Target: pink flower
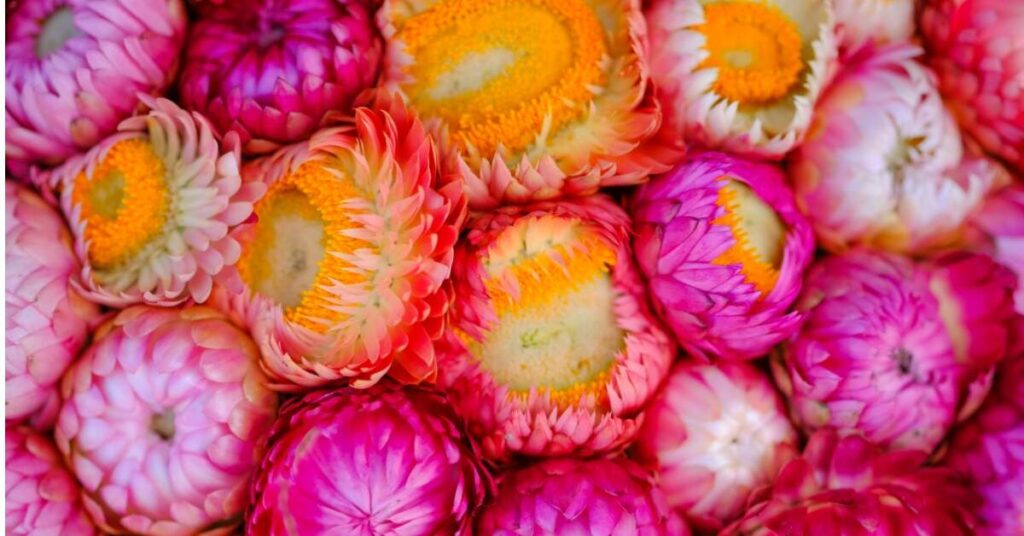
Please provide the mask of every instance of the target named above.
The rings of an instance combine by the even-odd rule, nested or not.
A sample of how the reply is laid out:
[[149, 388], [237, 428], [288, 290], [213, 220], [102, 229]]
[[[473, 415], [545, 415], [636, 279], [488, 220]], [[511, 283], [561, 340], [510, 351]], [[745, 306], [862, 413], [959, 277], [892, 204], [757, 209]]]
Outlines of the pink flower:
[[976, 241], [976, 246], [989, 253], [999, 262], [1013, 271], [1017, 276], [1017, 290], [1015, 296], [1015, 305], [1018, 313], [1024, 315], [1024, 185], [1016, 184], [1003, 189], [989, 197], [971, 219], [971, 224], [980, 236]]
[[26, 427], [7, 427], [5, 431], [5, 534], [16, 536], [93, 536], [96, 532], [81, 504], [79, 485], [63, 465], [59, 454], [50, 439]]

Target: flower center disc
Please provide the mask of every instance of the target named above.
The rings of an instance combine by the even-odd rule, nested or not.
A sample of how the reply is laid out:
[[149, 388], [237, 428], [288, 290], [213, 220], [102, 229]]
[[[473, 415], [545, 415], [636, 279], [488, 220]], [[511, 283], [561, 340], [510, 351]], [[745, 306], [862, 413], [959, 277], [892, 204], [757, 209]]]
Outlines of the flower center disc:
[[361, 212], [353, 207], [351, 201], [358, 198], [359, 192], [340, 170], [331, 168], [322, 161], [311, 161], [303, 164], [293, 173], [274, 183], [255, 208], [257, 220], [253, 238], [245, 246], [238, 266], [242, 277], [248, 286], [283, 307], [287, 319], [322, 334], [348, 317], [343, 308], [351, 305], [342, 301], [339, 285], [364, 282], [356, 270], [352, 270], [351, 254], [372, 245], [368, 242], [348, 236], [357, 225], [353, 218]]
[[43, 23], [35, 44], [35, 50], [38, 58], [43, 58], [62, 48], [67, 41], [80, 34], [74, 23], [74, 13], [71, 8], [63, 7], [53, 12]]
[[127, 261], [163, 230], [167, 217], [170, 195], [167, 188], [164, 164], [147, 141], [140, 139], [117, 141], [89, 175], [83, 172], [76, 176], [73, 197], [73, 203], [81, 208], [81, 219], [86, 222], [85, 234], [90, 262], [98, 268], [109, 268]]
[[733, 245], [726, 251], [715, 259], [713, 263], [722, 265], [739, 264], [746, 280], [753, 285], [763, 294], [770, 293], [777, 281], [784, 255], [784, 248], [787, 228], [772, 208], [762, 200], [747, 186], [740, 182], [726, 179], [728, 183], [719, 190], [717, 205], [725, 209], [725, 213], [715, 219], [712, 223], [727, 226], [734, 239]]
[[413, 60], [406, 70], [413, 81], [402, 88], [423, 115], [443, 119], [455, 141], [463, 147], [471, 147], [484, 156], [492, 155], [499, 145], [513, 152], [522, 151], [545, 130], [556, 130], [584, 114], [596, 88], [604, 82], [603, 60], [606, 50], [603, 29], [593, 10], [582, 0], [441, 0], [424, 12], [410, 18], [399, 31], [397, 37]]
[[755, 2], [721, 2], [704, 6], [705, 23], [694, 28], [705, 36], [708, 56], [700, 66], [719, 69], [714, 86], [715, 91], [727, 99], [741, 103], [766, 103], [784, 96], [796, 85], [804, 68], [801, 55], [802, 39], [796, 26], [777, 6]]
[[570, 220], [552, 217], [525, 219], [505, 231], [488, 253], [486, 286], [498, 318], [482, 342], [469, 341], [470, 350], [497, 382], [524, 396], [532, 388], [548, 393], [557, 404], [573, 404], [588, 393], [603, 401], [607, 373], [624, 344], [624, 334], [617, 324], [613, 306], [615, 295], [609, 272], [615, 261], [615, 253], [596, 235]]

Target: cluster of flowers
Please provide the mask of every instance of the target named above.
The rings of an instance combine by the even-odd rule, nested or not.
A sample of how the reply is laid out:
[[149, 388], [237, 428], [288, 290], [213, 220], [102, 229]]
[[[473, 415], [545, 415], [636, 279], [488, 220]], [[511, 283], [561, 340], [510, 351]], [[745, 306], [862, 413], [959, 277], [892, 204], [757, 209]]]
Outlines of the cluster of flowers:
[[1012, 535], [1024, 531], [1024, 173], [1024, 2], [1007, 0], [188, 0], [20, 0], [8, 3], [6, 63], [6, 526], [8, 534], [437, 534]]

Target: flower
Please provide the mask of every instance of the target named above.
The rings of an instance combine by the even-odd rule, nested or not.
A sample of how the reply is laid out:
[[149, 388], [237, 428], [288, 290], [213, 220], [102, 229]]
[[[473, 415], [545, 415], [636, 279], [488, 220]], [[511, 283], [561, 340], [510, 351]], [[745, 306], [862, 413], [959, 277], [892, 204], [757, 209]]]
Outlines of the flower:
[[603, 195], [571, 201], [547, 202], [519, 207], [506, 207], [471, 220], [467, 237], [457, 246], [452, 278], [456, 298], [449, 328], [438, 344], [440, 371], [439, 382], [448, 392], [449, 398], [491, 460], [504, 462], [514, 453], [545, 456], [594, 454], [619, 449], [636, 435], [643, 409], [667, 374], [676, 350], [647, 309], [642, 285], [631, 260], [626, 214]]
[[55, 166], [74, 154], [88, 150], [115, 131], [119, 122], [133, 114], [140, 105], [140, 94], [158, 95], [173, 81], [179, 53], [185, 38], [186, 14], [181, 0], [25, 0], [11, 3], [7, 10], [6, 65], [6, 167], [24, 178], [30, 165]]
[[1007, 536], [1024, 532], [1024, 504], [1020, 501], [1024, 488], [1024, 391], [1020, 388], [1024, 380], [1024, 356], [1013, 356], [999, 370], [997, 388], [989, 397], [979, 414], [960, 428], [954, 435], [943, 463], [961, 475], [982, 498], [975, 511], [984, 534]]
[[784, 345], [774, 364], [776, 381], [789, 398], [795, 419], [808, 432], [827, 426], [836, 427], [841, 434], [859, 433], [883, 448], [933, 450], [949, 430], [961, 405], [973, 405], [972, 397], [983, 396], [985, 391], [970, 395], [974, 382], [1005, 356], [1013, 313], [1011, 297], [1013, 282], [1010, 273], [983, 255], [959, 254], [928, 264], [915, 264], [905, 257], [856, 249], [844, 255], [825, 258], [810, 270], [798, 308], [807, 314], [803, 329]]
[[477, 533], [504, 536], [524, 534], [585, 534], [600, 535], [637, 534], [647, 536], [689, 536], [689, 531], [683, 522], [671, 511], [663, 495], [643, 469], [630, 460], [620, 458], [609, 460], [556, 459], [544, 461], [503, 475], [495, 498], [480, 515], [476, 523]]
[[356, 0], [303, 0], [299, 1], [261, 0], [239, 6], [234, 3], [203, 5], [201, 17], [191, 30], [179, 87], [184, 107], [203, 113], [222, 132], [233, 131], [239, 134], [245, 153], [266, 153], [284, 144], [309, 138], [329, 110], [349, 110], [356, 95], [376, 82], [381, 45], [366, 3]]
[[277, 406], [276, 396], [266, 387], [266, 379], [257, 365], [258, 350], [247, 335], [207, 307], [165, 308], [137, 306], [125, 309], [98, 330], [91, 345], [65, 376], [61, 387], [64, 398], [55, 432], [57, 444], [83, 488], [84, 507], [104, 532], [150, 534], [189, 534], [212, 528], [232, 526], [244, 509], [249, 482], [261, 456]]
[[784, 467], [772, 485], [761, 489], [753, 499], [744, 517], [723, 531], [722, 536], [754, 535], [807, 536], [826, 534], [896, 536], [911, 534], [930, 534], [947, 536], [974, 535], [975, 519], [969, 509], [978, 497], [956, 481], [950, 470], [932, 467], [918, 468], [927, 458], [924, 452], [913, 450], [885, 452], [859, 436], [840, 438], [833, 430], [822, 430], [810, 438], [803, 457], [792, 460]]
[[5, 187], [6, 216], [5, 285], [6, 328], [5, 333], [5, 412], [8, 423], [30, 418], [35, 426], [45, 428], [52, 424], [59, 406], [58, 381], [87, 340], [90, 322], [101, 313], [69, 286], [78, 268], [78, 263], [72, 250], [70, 233], [58, 212], [29, 189], [7, 180]]
[[49, 181], [61, 190], [61, 206], [74, 234], [76, 254], [82, 264], [81, 277], [74, 282], [88, 299], [117, 308], [132, 304], [175, 305], [190, 299], [202, 303], [209, 297], [214, 279], [238, 260], [239, 245], [228, 233], [231, 227], [247, 219], [252, 212], [252, 201], [259, 193], [258, 185], [242, 184], [239, 169], [240, 158], [235, 137], [227, 137], [221, 150], [209, 123], [199, 114], [185, 112], [168, 100], [142, 97], [150, 112], [123, 121], [117, 132], [83, 155], [72, 158], [55, 170]]
[[641, 188], [633, 200], [633, 219], [638, 263], [647, 278], [653, 303], [686, 351], [701, 356], [712, 355], [732, 359], [758, 358], [799, 328], [800, 314], [787, 312], [800, 291], [803, 273], [813, 256], [814, 244], [810, 226], [797, 209], [780, 171], [774, 165], [754, 163], [721, 153], [699, 153]]
[[886, 44], [908, 42], [915, 36], [915, 0], [834, 0], [835, 15], [840, 47], [846, 53], [854, 52], [864, 45], [869, 44], [881, 45]]
[[958, 129], [934, 85], [933, 75], [914, 60], [921, 50], [905, 43], [877, 49], [868, 47], [857, 53], [819, 102], [809, 137], [791, 156], [790, 175], [800, 209], [809, 217], [822, 246], [837, 252], [859, 242], [900, 252], [921, 252], [953, 243], [967, 215], [978, 206], [990, 188], [1009, 179], [1000, 167], [983, 158], [965, 155]]
[[745, 362], [721, 362], [714, 365], [691, 361], [676, 364], [663, 389], [647, 409], [645, 420], [634, 448], [637, 460], [657, 468], [660, 486], [667, 496], [668, 504], [685, 515], [694, 526], [715, 532], [742, 515], [748, 497], [752, 491], [771, 482], [784, 464], [798, 454], [798, 437], [787, 417], [780, 397], [765, 374]]
[[723, 2], [707, 0], [653, 0], [647, 14], [651, 33], [651, 71], [666, 113], [666, 122], [670, 130], [700, 145], [752, 156], [778, 159], [800, 142], [810, 123], [813, 108], [823, 88], [831, 78], [837, 54], [832, 3], [815, 0], [739, 0]]
[[977, 212], [972, 215], [970, 223], [976, 232], [981, 235], [977, 240], [977, 246], [989, 253], [999, 262], [1015, 272], [1018, 282], [1015, 297], [1015, 305], [1018, 313], [1024, 315], [1024, 185], [1012, 185], [997, 192], [988, 198]]
[[929, 54], [930, 63], [938, 74], [940, 88], [961, 125], [987, 150], [1001, 157], [1020, 172], [1024, 173], [1024, 103], [1019, 95], [1024, 81], [1024, 66], [1019, 59], [1024, 52], [1024, 32], [1019, 31], [1024, 23], [1024, 4], [1000, 0], [927, 0], [921, 11], [920, 26]]
[[62, 464], [60, 456], [50, 439], [26, 427], [13, 426], [5, 429], [5, 534], [16, 536], [29, 536], [47, 534], [66, 536], [93, 536], [96, 532], [81, 504], [78, 484]]
[[661, 110], [654, 98], [646, 63], [647, 43], [646, 28], [638, 0], [508, 0], [494, 3], [474, 0], [386, 0], [377, 17], [387, 43], [381, 85], [406, 97], [447, 149], [461, 152], [459, 165], [472, 207], [485, 210], [504, 204], [591, 194], [601, 187], [640, 183], [652, 172], [665, 171], [682, 152], [678, 142], [651, 142], [661, 124]]
[[270, 449], [252, 486], [252, 509], [247, 522], [247, 533], [273, 536], [307, 534], [386, 534], [425, 535], [465, 533], [473, 515], [490, 492], [491, 480], [442, 395], [432, 389], [409, 386], [401, 388], [392, 382], [383, 382], [368, 390], [344, 388], [312, 392], [285, 405], [271, 433]]

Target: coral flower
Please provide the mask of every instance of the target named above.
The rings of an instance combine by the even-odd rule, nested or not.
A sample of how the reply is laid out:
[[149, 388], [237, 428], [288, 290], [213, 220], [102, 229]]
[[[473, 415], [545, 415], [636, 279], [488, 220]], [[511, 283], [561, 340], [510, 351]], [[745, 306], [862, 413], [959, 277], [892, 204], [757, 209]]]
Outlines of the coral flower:
[[85, 151], [116, 131], [118, 123], [136, 111], [140, 104], [137, 93], [158, 95], [172, 82], [185, 35], [186, 16], [182, 0], [24, 0], [8, 3], [6, 29], [6, 168], [24, 177], [30, 165], [55, 166], [76, 153]]
[[236, 525], [245, 506], [249, 481], [260, 459], [278, 403], [257, 363], [259, 352], [249, 337], [209, 307], [175, 309], [137, 306], [124, 310], [98, 330], [93, 343], [62, 380], [64, 400], [55, 430], [57, 443], [83, 488], [83, 502], [92, 519], [108, 533], [163, 534], [189, 534]]
[[983, 255], [960, 254], [922, 266], [902, 257], [856, 249], [843, 256], [827, 257], [810, 270], [798, 308], [808, 315], [802, 330], [783, 346], [782, 359], [774, 362], [777, 382], [790, 399], [795, 419], [808, 431], [831, 425], [844, 434], [859, 433], [884, 448], [933, 450], [950, 429], [961, 405], [975, 404], [970, 388], [1007, 353], [1012, 317], [1013, 275]]
[[838, 35], [840, 48], [846, 53], [855, 51], [865, 44], [873, 44], [878, 45], [907, 42], [913, 38], [915, 30], [915, 0], [834, 0]]
[[813, 108], [823, 88], [829, 81], [837, 53], [832, 3], [818, 0], [653, 0], [647, 14], [651, 33], [651, 73], [666, 111], [666, 121], [671, 131], [701, 145], [752, 156], [780, 158], [801, 140], [810, 123]]
[[366, 391], [346, 388], [313, 392], [284, 406], [271, 434], [270, 449], [252, 486], [252, 509], [248, 517], [247, 533], [269, 536], [320, 534], [371, 536], [380, 534], [417, 535], [466, 534], [473, 515], [488, 495], [492, 484], [474, 449], [441, 393], [415, 386], [400, 388], [392, 382], [384, 382]]
[[71, 235], [59, 213], [26, 187], [8, 180], [5, 185], [5, 229], [6, 239], [5, 262], [5, 416], [8, 421], [19, 421], [31, 417], [34, 425], [42, 428], [51, 425], [59, 407], [58, 381], [87, 340], [90, 324], [99, 314], [98, 308], [81, 297], [69, 284], [80, 268], [72, 250]]
[[814, 244], [810, 226], [798, 210], [780, 172], [774, 165], [749, 162], [721, 153], [702, 153], [686, 161], [640, 188], [634, 200], [634, 226], [638, 262], [648, 281], [653, 302], [680, 342], [690, 353], [737, 359], [760, 357], [795, 331], [800, 322], [800, 314], [787, 312], [800, 291], [803, 272], [813, 256]]
[[192, 27], [179, 86], [184, 107], [204, 113], [222, 133], [231, 130], [239, 133], [245, 153], [268, 152], [283, 144], [306, 138], [315, 131], [325, 113], [331, 110], [349, 110], [356, 95], [376, 81], [381, 51], [381, 44], [366, 2], [355, 0], [260, 0], [252, 2], [204, 5], [201, 19]]
[[237, 269], [241, 277], [241, 292], [225, 286], [224, 306], [247, 323], [264, 354], [264, 367], [284, 390], [344, 380], [357, 387], [369, 387], [389, 372], [398, 380], [409, 383], [433, 379], [437, 368], [432, 341], [441, 336], [451, 298], [449, 276], [455, 243], [465, 214], [465, 196], [458, 175], [445, 171], [422, 125], [408, 112], [400, 100], [381, 97], [374, 108], [357, 108], [354, 120], [319, 132], [307, 142], [286, 148], [249, 168], [253, 182], [268, 187], [254, 209], [257, 217], [234, 232], [243, 247]]
[[661, 491], [653, 485], [650, 476], [633, 462], [621, 458], [616, 460], [583, 460], [569, 459], [549, 460], [508, 473], [502, 477], [496, 497], [480, 515], [476, 523], [477, 533], [499, 536], [538, 534], [640, 535], [645, 536], [689, 536], [689, 529], [670, 509]]
[[1024, 4], [1018, 1], [996, 0], [928, 0], [923, 3], [920, 25], [929, 54], [930, 63], [938, 73], [940, 87], [961, 125], [987, 150], [1001, 157], [1020, 172], [1024, 172], [1024, 63], [1021, 59], [1024, 52]]
[[122, 121], [118, 132], [83, 155], [71, 158], [47, 180], [61, 190], [61, 205], [74, 233], [76, 252], [82, 264], [80, 287], [89, 299], [118, 308], [135, 303], [174, 305], [190, 299], [203, 303], [210, 295], [214, 278], [238, 260], [239, 246], [229, 234], [230, 228], [251, 216], [253, 199], [259, 195], [258, 185], [242, 184], [237, 140], [229, 135], [222, 150], [209, 123], [197, 114], [185, 112], [169, 100], [142, 98], [151, 109], [148, 113]]
[[599, 187], [639, 183], [650, 173], [666, 170], [680, 153], [678, 143], [644, 143], [657, 133], [662, 117], [648, 78], [646, 26], [637, 0], [506, 0], [488, 3], [476, 0], [386, 0], [377, 17], [388, 44], [381, 85], [404, 96], [444, 142], [445, 147], [461, 152], [460, 164], [472, 207], [484, 209], [502, 204], [594, 193]]
[[6, 427], [5, 435], [5, 534], [16, 536], [93, 536], [96, 532], [81, 503], [79, 485], [64, 466], [59, 453], [50, 439], [26, 427]]
[[713, 365], [691, 361], [676, 365], [663, 389], [647, 409], [645, 421], [634, 449], [639, 460], [658, 468], [660, 487], [664, 490], [670, 505], [685, 514], [692, 524], [710, 530], [718, 530], [741, 515], [751, 491], [770, 483], [784, 464], [798, 454], [797, 434], [787, 418], [782, 400], [765, 374], [752, 366], [741, 362], [723, 362]]
[[808, 215], [823, 246], [836, 252], [858, 242], [898, 251], [920, 252], [953, 243], [967, 215], [977, 207], [990, 189], [1008, 179], [1003, 169], [984, 159], [965, 154], [959, 131], [935, 87], [933, 75], [914, 60], [921, 50], [911, 45], [898, 45], [877, 49], [869, 47], [856, 54], [819, 103], [810, 136], [792, 155], [790, 173], [800, 208]]
[[441, 381], [457, 411], [466, 419], [488, 458], [501, 461], [515, 453], [549, 456], [606, 452], [619, 448], [635, 436], [643, 409], [667, 374], [675, 353], [672, 343], [647, 310], [643, 288], [631, 261], [626, 214], [603, 195], [573, 201], [540, 203], [519, 208], [507, 207], [473, 220], [467, 238], [457, 246], [453, 277], [456, 299], [449, 329], [439, 344]]
[[1018, 283], [1015, 298], [1016, 311], [1024, 316], [1024, 185], [1013, 185], [999, 191], [987, 199], [979, 210], [972, 217], [971, 226], [982, 235], [979, 241], [982, 249], [992, 254], [996, 260], [1013, 271], [1017, 276]]
[[722, 532], [722, 536], [793, 536], [846, 535], [903, 536], [911, 534], [953, 536], [975, 535], [976, 521], [970, 510], [978, 497], [957, 481], [950, 470], [932, 467], [918, 468], [927, 459], [924, 452], [913, 450], [885, 452], [859, 436], [841, 438], [830, 429], [812, 435], [802, 457], [788, 463], [771, 486], [764, 487], [754, 496], [744, 517]]

